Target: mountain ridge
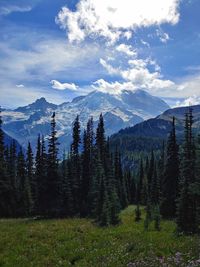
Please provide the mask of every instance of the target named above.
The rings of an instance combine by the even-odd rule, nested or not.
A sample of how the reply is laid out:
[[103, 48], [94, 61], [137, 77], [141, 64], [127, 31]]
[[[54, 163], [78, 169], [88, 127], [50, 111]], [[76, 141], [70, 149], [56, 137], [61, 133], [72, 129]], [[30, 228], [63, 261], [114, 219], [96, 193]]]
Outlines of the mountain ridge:
[[85, 96], [81, 96], [77, 97], [70, 102], [65, 102], [59, 105], [57, 105], [47, 102], [45, 98], [41, 98], [29, 105], [12, 110], [5, 110], [2, 114], [4, 121], [4, 130], [12, 137], [17, 140], [25, 148], [29, 140], [35, 148], [38, 133], [42, 134], [47, 138], [50, 131], [50, 119], [53, 112], [56, 112], [57, 130], [59, 140], [61, 144], [61, 150], [68, 147], [71, 141], [71, 130], [72, 124], [76, 116], [79, 115], [82, 128], [85, 127], [88, 119], [92, 116], [94, 120], [94, 125], [96, 125], [100, 114], [102, 113], [104, 117], [106, 133], [109, 135], [119, 131], [120, 129], [132, 126], [148, 118], [154, 117], [170, 107], [158, 97], [153, 96], [142, 90], [131, 91], [127, 90], [123, 90], [120, 94], [112, 94], [99, 91], [94, 91]]

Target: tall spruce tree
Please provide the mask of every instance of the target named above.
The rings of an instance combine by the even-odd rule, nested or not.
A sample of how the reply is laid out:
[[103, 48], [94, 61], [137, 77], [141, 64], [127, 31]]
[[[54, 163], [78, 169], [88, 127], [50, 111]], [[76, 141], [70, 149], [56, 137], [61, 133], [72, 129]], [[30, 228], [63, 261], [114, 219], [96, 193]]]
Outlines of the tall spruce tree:
[[26, 162], [22, 148], [21, 148], [18, 154], [17, 161], [17, 181], [18, 185], [17, 189], [18, 210], [17, 215], [21, 217], [26, 217], [31, 215], [32, 207], [31, 189], [29, 181], [27, 176], [26, 163]]
[[193, 233], [197, 232], [197, 215], [196, 198], [191, 189], [191, 185], [195, 182], [195, 151], [194, 140], [192, 131], [193, 117], [192, 113], [192, 109], [189, 109], [185, 116], [185, 136], [182, 155], [181, 171], [180, 180], [180, 194], [178, 199], [177, 214], [177, 228], [178, 232], [183, 232], [187, 234]]
[[88, 200], [89, 195], [90, 187], [92, 183], [92, 178], [94, 171], [93, 172], [94, 164], [94, 141], [93, 122], [93, 118], [88, 119], [87, 128], [84, 132], [83, 141], [82, 166], [82, 170], [81, 189], [81, 215], [86, 217], [89, 213], [89, 198]]
[[175, 118], [173, 116], [172, 129], [169, 136], [167, 144], [166, 161], [162, 185], [162, 196], [161, 213], [164, 218], [175, 218], [176, 214], [176, 201], [178, 194], [178, 184], [180, 171], [178, 170], [180, 169], [179, 164], [179, 147], [176, 140], [175, 122]]
[[73, 132], [72, 137], [73, 135], [73, 140], [71, 146], [71, 164], [72, 192], [73, 197], [74, 213], [76, 215], [80, 215], [80, 214], [81, 208], [80, 210], [81, 204], [81, 193], [80, 189], [81, 183], [81, 161], [79, 153], [79, 149], [81, 141], [80, 134], [80, 127], [79, 116], [77, 116], [73, 124]]
[[2, 123], [3, 123], [1, 115], [1, 107], [0, 109], [0, 217], [5, 217], [9, 216], [11, 207], [10, 206], [10, 200], [11, 184], [10, 184], [8, 175], [7, 170], [5, 158], [4, 136], [4, 134], [2, 128]]
[[59, 144], [57, 138], [56, 124], [55, 115], [56, 117], [55, 112], [54, 112], [51, 118], [51, 133], [49, 138], [48, 149], [48, 159], [47, 166], [48, 164], [47, 172], [46, 193], [45, 191], [46, 205], [46, 215], [52, 217], [59, 216], [60, 210], [60, 190], [61, 183], [59, 175], [58, 166], [58, 146]]
[[121, 160], [121, 156], [117, 149], [116, 149], [115, 153], [114, 162], [114, 175], [116, 180], [117, 190], [117, 191], [119, 198], [121, 206], [121, 208], [123, 208], [127, 207], [128, 203], [127, 193], [125, 180], [123, 174]]
[[27, 150], [26, 161], [27, 178], [27, 182], [30, 186], [31, 193], [32, 207], [30, 207], [31, 212], [35, 215], [37, 212], [37, 201], [38, 195], [37, 190], [38, 186], [36, 180], [36, 178], [34, 174], [34, 163], [33, 154], [30, 142], [28, 142], [28, 146]]

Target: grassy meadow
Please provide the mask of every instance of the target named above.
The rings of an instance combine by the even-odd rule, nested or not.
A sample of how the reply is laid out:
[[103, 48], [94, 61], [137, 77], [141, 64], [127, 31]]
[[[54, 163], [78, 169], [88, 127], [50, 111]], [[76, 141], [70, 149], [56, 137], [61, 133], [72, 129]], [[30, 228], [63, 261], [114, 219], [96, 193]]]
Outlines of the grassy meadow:
[[119, 267], [126, 266], [130, 267], [137, 266], [200, 266], [200, 238], [196, 236], [176, 236], [175, 231], [175, 223], [167, 221], [162, 221], [161, 226], [162, 228], [160, 232], [154, 231], [153, 222], [148, 232], [144, 230], [144, 220], [138, 223], [134, 221], [135, 211], [135, 207], [130, 206], [121, 213], [121, 224], [115, 227], [99, 228], [89, 220], [85, 219], [42, 220], [35, 221], [30, 219], [26, 219], [0, 220], [0, 266], [11, 267], [50, 267], [65, 266], [94, 267]]

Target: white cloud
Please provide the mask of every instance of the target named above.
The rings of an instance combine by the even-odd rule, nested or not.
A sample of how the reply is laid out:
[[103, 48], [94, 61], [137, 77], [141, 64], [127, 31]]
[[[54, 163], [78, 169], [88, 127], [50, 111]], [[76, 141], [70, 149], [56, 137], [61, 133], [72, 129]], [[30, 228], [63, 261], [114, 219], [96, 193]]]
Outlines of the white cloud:
[[4, 6], [0, 7], [0, 15], [2, 15], [6, 16], [14, 12], [30, 12], [32, 9], [32, 7], [28, 6], [23, 7], [12, 5], [7, 5], [9, 6]]
[[19, 88], [24, 88], [24, 85], [22, 84], [17, 84], [16, 87]]
[[[135, 88], [135, 87], [140, 88], [147, 89], [155, 92], [160, 91], [171, 88], [175, 86], [174, 82], [173, 82], [169, 80], [164, 80], [161, 75], [159, 71], [159, 66], [157, 66], [156, 62], [149, 59], [143, 60], [144, 59], [139, 59], [129, 60], [128, 62], [130, 66], [129, 68], [125, 69], [118, 68], [114, 68], [112, 65], [105, 61], [106, 60], [101, 59], [100, 62], [103, 67], [107, 70], [110, 75], [117, 75], [124, 79], [125, 81], [130, 82], [132, 83], [132, 87]], [[154, 65], [155, 69], [155, 71], [154, 72], [150, 72], [148, 68], [149, 65]]]
[[141, 43], [145, 46], [149, 48], [150, 48], [150, 44], [142, 39], [141, 38]]
[[91, 44], [85, 43], [80, 45], [74, 46], [70, 44], [66, 44], [64, 40], [56, 39], [52, 39], [48, 36], [46, 36], [45, 41], [38, 40], [34, 40], [29, 49], [25, 50], [15, 48], [15, 43], [0, 42], [0, 53], [6, 55], [6, 59], [0, 70], [0, 79], [11, 80], [17, 85], [21, 83], [21, 79], [25, 82], [36, 81], [43, 81], [47, 82], [55, 76], [63, 80], [67, 75], [71, 79], [77, 79], [77, 72], [79, 81], [86, 79], [96, 79], [98, 72], [102, 73], [102, 71], [98, 65], [95, 69], [93, 66], [98, 62], [100, 56], [104, 56], [107, 52], [96, 44]]
[[121, 44], [117, 46], [116, 49], [119, 53], [120, 52], [124, 53], [129, 56], [137, 56], [137, 52], [133, 49], [131, 45]]
[[176, 107], [186, 106], [199, 105], [200, 103], [200, 97], [199, 97], [195, 95], [194, 95], [192, 96], [191, 96], [187, 98], [182, 101], [177, 101], [176, 103]]
[[77, 91], [79, 87], [73, 83], [62, 83], [56, 80], [51, 80], [52, 88], [59, 90], [64, 90], [69, 89], [67, 90]]
[[120, 37], [132, 38], [130, 32], [137, 28], [144, 27], [148, 27], [154, 25], [160, 25], [164, 23], [176, 24], [179, 19], [179, 14], [178, 9], [180, 0], [153, 0], [149, 1], [145, 0], [123, 0], [125, 1], [117, 0], [109, 0], [105, 1], [99, 0], [80, 0], [75, 11], [71, 11], [68, 7], [63, 7], [56, 18], [56, 22], [59, 23], [62, 28], [67, 30], [68, 38], [70, 42], [77, 41], [82, 41], [87, 37], [102, 37], [106, 39], [111, 43], [115, 43]]
[[157, 29], [156, 32], [157, 37], [159, 37], [160, 41], [163, 43], [167, 43], [168, 40], [170, 40], [170, 38], [168, 34], [168, 33], [163, 32], [161, 29]]
[[116, 81], [117, 82], [108, 82], [103, 79], [100, 79], [93, 83], [92, 87], [96, 90], [108, 93], [115, 94], [121, 94], [119, 93], [123, 90], [131, 90], [131, 91], [136, 89], [132, 82], [125, 82], [121, 83]]

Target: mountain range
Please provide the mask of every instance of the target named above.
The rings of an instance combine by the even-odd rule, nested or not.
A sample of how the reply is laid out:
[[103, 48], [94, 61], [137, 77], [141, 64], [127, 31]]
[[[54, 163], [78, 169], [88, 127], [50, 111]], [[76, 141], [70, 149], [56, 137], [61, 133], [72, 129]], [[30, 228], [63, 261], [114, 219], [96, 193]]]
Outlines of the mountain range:
[[3, 129], [8, 135], [15, 139], [25, 148], [26, 148], [28, 140], [35, 147], [38, 134], [44, 135], [45, 139], [48, 137], [50, 130], [50, 119], [53, 112], [56, 112], [57, 129], [60, 145], [60, 150], [64, 149], [68, 149], [71, 141], [71, 130], [73, 122], [76, 116], [79, 115], [81, 126], [85, 128], [88, 118], [92, 116], [94, 120], [94, 124], [96, 127], [100, 113], [102, 113], [104, 117], [106, 133], [108, 135], [115, 133], [124, 128], [133, 126], [147, 119], [157, 116], [170, 107], [165, 102], [157, 97], [151, 95], [145, 91], [141, 90], [132, 91], [128, 90], [124, 90], [119, 94], [111, 94], [98, 91], [94, 91], [85, 96], [77, 97], [70, 102], [66, 102], [59, 105], [48, 103], [45, 98], [41, 98], [29, 105], [12, 110], [3, 110], [2, 115], [4, 122]]

